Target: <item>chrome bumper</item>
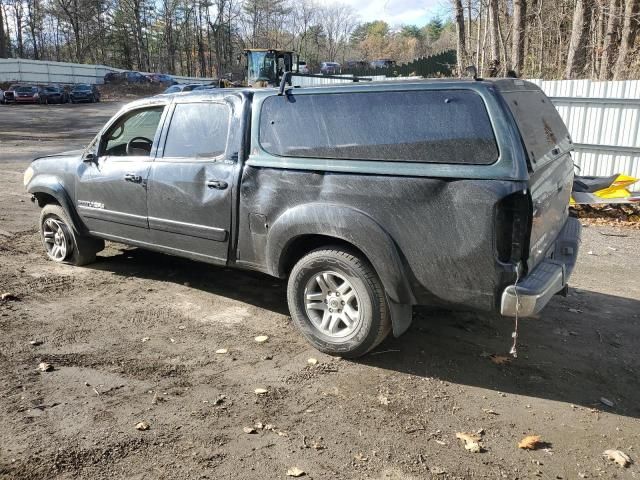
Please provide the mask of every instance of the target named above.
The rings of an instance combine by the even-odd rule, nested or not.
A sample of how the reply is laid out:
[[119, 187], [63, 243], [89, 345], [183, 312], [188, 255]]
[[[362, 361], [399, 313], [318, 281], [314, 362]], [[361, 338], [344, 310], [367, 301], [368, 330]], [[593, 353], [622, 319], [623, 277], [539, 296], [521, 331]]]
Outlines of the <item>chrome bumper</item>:
[[521, 279], [517, 286], [511, 285], [506, 288], [502, 295], [500, 313], [505, 316], [514, 317], [517, 311], [519, 317], [525, 317], [534, 315], [541, 311], [553, 296], [565, 288], [576, 262], [580, 240], [581, 224], [577, 219], [569, 217], [555, 242], [553, 255], [540, 262], [525, 278]]

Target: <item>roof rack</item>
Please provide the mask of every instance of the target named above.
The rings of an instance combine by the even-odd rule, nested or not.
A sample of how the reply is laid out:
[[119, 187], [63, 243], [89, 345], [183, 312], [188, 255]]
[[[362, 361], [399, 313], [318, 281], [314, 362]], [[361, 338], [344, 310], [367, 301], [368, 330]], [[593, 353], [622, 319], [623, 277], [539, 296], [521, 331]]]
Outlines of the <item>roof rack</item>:
[[284, 95], [285, 91], [286, 85], [292, 86], [291, 78], [294, 76], [299, 77], [323, 78], [328, 79], [332, 79], [351, 80], [355, 83], [361, 81], [372, 81], [372, 78], [365, 77], [361, 77], [354, 75], [350, 77], [347, 77], [335, 75], [313, 74], [305, 74], [288, 71], [283, 73], [282, 78], [280, 84], [279, 91], [278, 95]]

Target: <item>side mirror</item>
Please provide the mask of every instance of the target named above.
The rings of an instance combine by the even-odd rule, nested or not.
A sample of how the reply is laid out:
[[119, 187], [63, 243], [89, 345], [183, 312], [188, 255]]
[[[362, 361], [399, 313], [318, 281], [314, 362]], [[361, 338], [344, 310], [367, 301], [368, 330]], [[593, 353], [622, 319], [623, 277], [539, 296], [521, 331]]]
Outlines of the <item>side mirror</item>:
[[86, 163], [97, 163], [97, 158], [98, 158], [96, 154], [92, 152], [88, 152], [83, 156], [82, 161]]

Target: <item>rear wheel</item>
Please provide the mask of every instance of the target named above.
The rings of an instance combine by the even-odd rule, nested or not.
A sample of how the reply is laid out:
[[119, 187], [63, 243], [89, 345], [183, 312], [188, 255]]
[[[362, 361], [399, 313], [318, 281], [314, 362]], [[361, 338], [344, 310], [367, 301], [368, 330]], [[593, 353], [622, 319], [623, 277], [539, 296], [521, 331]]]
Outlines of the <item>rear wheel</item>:
[[330, 354], [353, 358], [363, 355], [379, 344], [389, 333], [391, 325], [388, 307], [383, 287], [376, 273], [367, 260], [358, 255], [340, 248], [315, 250], [302, 258], [294, 267], [289, 278], [287, 295], [290, 312], [294, 322], [309, 342], [320, 351]]
[[79, 235], [73, 231], [71, 224], [65, 211], [59, 204], [48, 204], [42, 209], [40, 219], [40, 233], [44, 248], [49, 258], [57, 263], [66, 263], [79, 266], [94, 262], [97, 253], [104, 248], [104, 241]]

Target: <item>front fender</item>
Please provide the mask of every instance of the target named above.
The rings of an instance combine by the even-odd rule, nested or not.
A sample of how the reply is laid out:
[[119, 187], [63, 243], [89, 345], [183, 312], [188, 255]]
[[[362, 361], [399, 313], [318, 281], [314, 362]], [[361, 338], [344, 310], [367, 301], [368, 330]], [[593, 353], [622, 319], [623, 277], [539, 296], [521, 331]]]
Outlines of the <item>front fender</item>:
[[56, 176], [47, 174], [40, 174], [34, 176], [26, 186], [26, 191], [31, 194], [37, 196], [38, 193], [43, 193], [52, 196], [65, 211], [70, 219], [74, 231], [78, 233], [84, 233], [86, 228], [77, 213], [72, 201], [64, 187]]
[[387, 296], [391, 303], [391, 310], [394, 329], [394, 334], [398, 335], [408, 328], [411, 315], [410, 308], [415, 302], [397, 246], [387, 232], [373, 218], [358, 210], [344, 206], [321, 204], [303, 204], [288, 210], [275, 220], [269, 229], [267, 244], [267, 266], [269, 273], [279, 277], [285, 277], [285, 253], [293, 241], [300, 236], [314, 234], [343, 240], [353, 245], [363, 252], [376, 271], [384, 287]]

